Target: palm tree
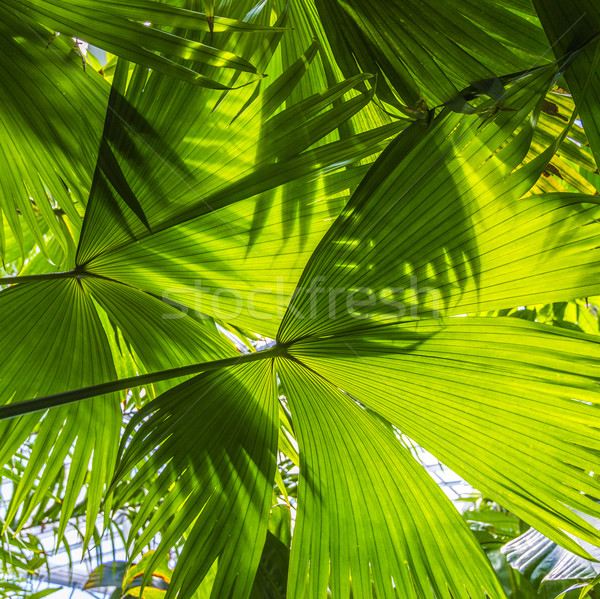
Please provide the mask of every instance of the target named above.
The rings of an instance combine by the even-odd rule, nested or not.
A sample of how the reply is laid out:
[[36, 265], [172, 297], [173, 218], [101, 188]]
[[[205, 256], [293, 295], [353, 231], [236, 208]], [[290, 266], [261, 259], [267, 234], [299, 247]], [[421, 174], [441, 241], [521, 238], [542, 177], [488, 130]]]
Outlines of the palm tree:
[[[249, 0], [206, 2], [195, 0], [1, 0], [0, 250], [5, 268], [0, 295], [0, 461], [16, 481], [3, 526], [8, 545], [32, 522], [58, 521], [59, 540], [74, 514], [87, 513], [86, 545], [94, 535], [97, 516], [131, 509], [130, 556], [137, 557], [159, 533], [161, 543], [146, 564], [146, 583], [173, 546], [181, 549], [166, 597], [269, 597], [256, 576], [271, 545], [282, 538], [272, 496], [286, 491], [282, 474], [295, 462], [300, 472], [286, 592], [289, 597], [504, 597], [504, 589], [464, 520], [410, 452], [406, 439], [416, 442], [485, 494], [570, 552], [589, 558], [580, 541], [600, 545], [600, 534], [588, 517], [600, 517], [598, 387], [600, 352], [597, 334], [543, 323], [541, 306], [598, 295], [598, 166], [600, 159], [600, 6], [590, 0], [437, 1], [431, 0]], [[99, 63], [79, 39], [107, 51], [107, 64]], [[233, 335], [252, 349], [243, 354], [230, 340]], [[277, 341], [255, 352], [257, 338]]]

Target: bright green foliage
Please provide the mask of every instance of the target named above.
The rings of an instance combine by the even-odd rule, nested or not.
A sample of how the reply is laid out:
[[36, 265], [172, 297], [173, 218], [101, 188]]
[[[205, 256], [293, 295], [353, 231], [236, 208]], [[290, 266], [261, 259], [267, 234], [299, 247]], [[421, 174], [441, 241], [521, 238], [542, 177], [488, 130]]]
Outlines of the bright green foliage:
[[[0, 561], [37, 569], [39, 560], [24, 557], [36, 544], [23, 531], [35, 524], [55, 525], [59, 544], [72, 517], [86, 512], [85, 544], [95, 539], [98, 514], [108, 527], [115, 512], [128, 512], [132, 526], [127, 545], [131, 560], [146, 555], [132, 571], [135, 597], [162, 571], [169, 590], [147, 587], [148, 595], [184, 599], [341, 598], [519, 598], [505, 558], [481, 549], [477, 537], [408, 449], [407, 439], [422, 446], [487, 496], [582, 560], [600, 540], [594, 518], [600, 518], [600, 421], [598, 301], [600, 294], [598, 163], [600, 148], [600, 7], [592, 1], [281, 0], [201, 2], [197, 0], [6, 0], [0, 4], [0, 92], [0, 257], [0, 462], [14, 490], [4, 522]], [[109, 52], [103, 67], [71, 35]], [[165, 557], [174, 547], [180, 552], [174, 572], [166, 569]], [[272, 348], [256, 352], [256, 343], [275, 338]], [[145, 549], [158, 534], [161, 540], [154, 555]]]

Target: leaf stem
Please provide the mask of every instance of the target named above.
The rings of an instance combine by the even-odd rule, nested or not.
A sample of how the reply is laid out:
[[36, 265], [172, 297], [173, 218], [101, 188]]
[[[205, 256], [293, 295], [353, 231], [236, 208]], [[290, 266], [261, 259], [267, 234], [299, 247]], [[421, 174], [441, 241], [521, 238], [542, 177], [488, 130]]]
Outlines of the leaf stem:
[[93, 276], [78, 268], [68, 271], [47, 273], [31, 275], [25, 275], [21, 276], [17, 275], [0, 278], [0, 285], [8, 285], [56, 279], [74, 278], [86, 276]]
[[75, 402], [109, 393], [171, 379], [234, 366], [246, 363], [270, 358], [279, 357], [285, 354], [285, 348], [276, 345], [267, 350], [214, 361], [190, 365], [146, 374], [103, 383], [83, 388], [0, 406], [0, 420], [7, 419]]

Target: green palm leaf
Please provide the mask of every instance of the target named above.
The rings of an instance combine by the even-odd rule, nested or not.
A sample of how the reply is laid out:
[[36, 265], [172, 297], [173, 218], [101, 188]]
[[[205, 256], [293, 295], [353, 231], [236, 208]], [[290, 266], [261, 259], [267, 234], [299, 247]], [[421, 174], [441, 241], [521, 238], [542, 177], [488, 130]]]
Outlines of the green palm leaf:
[[596, 436], [598, 395], [594, 379], [599, 357], [596, 338], [516, 319], [452, 318], [439, 321], [430, 320], [376, 328], [359, 335], [350, 333], [325, 339], [299, 341], [290, 346], [291, 355], [384, 417], [483, 492], [573, 552], [582, 554], [582, 548], [564, 531], [596, 544], [600, 541], [597, 530], [573, 511], [599, 515], [597, 504], [590, 498], [599, 495], [598, 482], [586, 473], [596, 468], [598, 445]]
[[[174, 92], [172, 83], [157, 75], [148, 80], [145, 91], [130, 83], [123, 100], [115, 108], [120, 118], [114, 120], [115, 131], [107, 130], [107, 141], [121, 145], [113, 149], [124, 156], [123, 173], [151, 230], [155, 232], [164, 230], [294, 180], [320, 173], [332, 165], [344, 165], [380, 150], [376, 144], [404, 127], [401, 123], [312, 149], [308, 149], [363, 108], [370, 99], [370, 95], [360, 95], [319, 114], [366, 78], [361, 76], [335, 86], [274, 114], [298, 83], [316, 52], [314, 44], [288, 71], [256, 97], [250, 89], [235, 90], [222, 98], [215, 92], [208, 99], [206, 90], [195, 90], [182, 84], [180, 94]], [[85, 265], [98, 255], [140, 239], [149, 233], [144, 223], [126, 204], [99, 189], [91, 198], [77, 255], [78, 264]], [[161, 98], [162, 93], [180, 115], [187, 115], [193, 127], [173, 128], [170, 120], [164, 120]], [[235, 144], [225, 155], [219, 145], [235, 139]], [[182, 147], [176, 154], [168, 148]], [[201, 160], [191, 160], [191, 156], [204, 156]], [[156, 146], [156, 139], [161, 139], [161, 147]]]
[[[0, 357], [3, 366], [0, 378], [1, 394], [4, 403], [47, 394], [61, 389], [64, 384], [75, 388], [112, 379], [116, 376], [107, 338], [93, 303], [76, 280], [65, 279], [6, 289], [0, 295], [1, 336]], [[33, 491], [34, 499], [28, 507], [31, 512], [40, 500], [46, 502], [45, 491], [55, 483], [55, 477], [73, 445], [72, 464], [63, 504], [62, 531], [71, 513], [92, 459], [94, 475], [88, 494], [89, 526], [93, 525], [105, 487], [112, 477], [121, 422], [118, 397], [111, 395], [88, 402], [70, 405], [52, 412], [38, 424], [39, 418], [35, 416], [0, 422], [2, 443], [0, 461], [6, 464], [33, 431], [38, 433], [25, 471], [13, 495], [6, 520], [12, 520], [26, 495]], [[23, 364], [36, 364], [36, 372], [25, 375]], [[22, 527], [30, 514], [27, 510], [19, 516]], [[25, 319], [13, 317], [21, 309], [29, 316]], [[40, 339], [39, 330], [54, 331]]]
[[[21, 1], [7, 0], [6, 4], [18, 18], [28, 17], [54, 30], [73, 37], [85, 39], [89, 43], [95, 44], [117, 55], [162, 73], [199, 85], [219, 89], [227, 89], [227, 85], [222, 84], [203, 75], [191, 68], [167, 58], [164, 54], [194, 62], [255, 73], [257, 69], [247, 61], [229, 52], [160, 29], [152, 25], [168, 25], [208, 31], [207, 17], [202, 13], [170, 7], [158, 2], [147, 1], [134, 3], [102, 0], [87, 0], [83, 2], [72, 0], [27, 0]], [[221, 31], [260, 31], [265, 29], [226, 19], [217, 21]]]
[[[583, 286], [590, 290], [586, 265], [594, 262], [595, 235], [588, 225], [595, 217], [595, 200], [581, 195], [542, 195], [521, 199], [543, 171], [550, 156], [546, 152], [514, 171], [527, 152], [532, 132], [527, 122], [520, 126], [537, 103], [529, 85], [543, 93], [551, 73], [540, 72], [510, 88], [504, 105], [510, 109], [487, 123], [471, 116], [442, 112], [427, 130], [419, 122], [399, 136], [375, 164], [334, 226], [328, 232], [308, 264], [277, 337], [284, 343], [301, 336], [330, 334], [340, 330], [440, 314], [457, 314], [538, 302], [542, 297], [559, 300], [585, 294]], [[573, 263], [565, 279], [557, 280], [555, 270], [564, 268]]]
[[358, 597], [376, 596], [417, 598], [427, 596], [476, 598], [503, 594], [484, 556], [459, 515], [443, 493], [392, 433], [348, 396], [314, 372], [287, 360], [277, 361], [277, 367], [284, 379], [301, 449], [301, 475], [298, 500], [300, 505], [292, 550], [288, 597], [325, 597], [329, 586], [335, 598]]
[[[21, 543], [26, 527], [56, 519], [58, 538], [85, 501], [88, 522], [84, 543], [96, 536], [96, 515], [130, 514], [128, 552], [133, 559], [144, 553], [145, 584], [173, 549], [179, 553], [166, 597], [258, 598], [272, 594], [300, 598], [424, 597], [501, 599], [505, 594], [488, 560], [462, 518], [404, 445], [415, 441], [484, 493], [567, 549], [587, 559], [585, 542], [600, 547], [598, 457], [598, 335], [597, 314], [580, 297], [599, 294], [597, 249], [600, 206], [594, 191], [597, 147], [597, 8], [587, 1], [560, 10], [551, 2], [418, 2], [335, 0], [205, 2], [7, 0], [0, 8], [0, 53], [3, 57], [2, 194], [0, 201], [0, 248], [5, 261], [0, 299], [0, 459], [15, 489], [2, 527], [13, 536], [0, 550], [0, 558]], [[84, 68], [68, 38], [77, 35], [117, 55], [105, 69]], [[578, 10], [590, 18], [571, 29]], [[153, 538], [160, 543], [154, 555], [146, 550]], [[44, 49], [53, 30], [64, 33]], [[281, 524], [278, 503], [290, 518]]]
[[451, 1], [442, 3], [433, 1], [388, 2], [353, 0], [316, 1], [303, 3], [317, 7], [313, 17], [320, 19], [336, 60], [346, 77], [361, 71], [377, 73], [380, 79], [377, 93], [384, 102], [407, 112], [423, 110], [423, 104], [429, 108], [451, 100], [460, 90], [476, 81], [529, 69], [534, 66], [546, 64], [550, 59], [544, 34], [529, 3], [524, 2], [515, 7], [508, 3], [486, 2], [484, 11], [477, 2]]
[[257, 365], [239, 365], [221, 372], [202, 375], [171, 390], [139, 412], [128, 426], [124, 442], [143, 418], [150, 416], [125, 449], [117, 476], [126, 481], [130, 470], [153, 449], [151, 457], [140, 465], [132, 479], [123, 489], [124, 494], [118, 501], [125, 501], [159, 471], [159, 476], [141, 506], [132, 527], [133, 535], [142, 527], [144, 532], [135, 541], [134, 555], [161, 531], [161, 543], [147, 568], [149, 576], [162, 555], [185, 534], [186, 542], [166, 597], [191, 596], [216, 559], [219, 566], [210, 597], [249, 596], [266, 535], [277, 446], [277, 415], [274, 373], [269, 361]]
[[[600, 9], [596, 3], [586, 0], [578, 0], [565, 6], [558, 2], [543, 2], [533, 1], [541, 21], [556, 56], [569, 51], [582, 49], [581, 56], [565, 74], [565, 78], [575, 99], [578, 103], [596, 162], [600, 165], [600, 125], [597, 113], [597, 105], [600, 92], [600, 77], [598, 70], [600, 51], [599, 33], [600, 29]], [[591, 73], [592, 80], [589, 93], [582, 98], [582, 92]]]
[[[32, 248], [31, 241], [25, 245], [24, 240], [30, 237], [43, 249], [47, 246], [43, 235], [49, 231], [60, 244], [65, 255], [73, 244], [72, 237], [79, 231], [88, 194], [109, 91], [109, 85], [94, 70], [84, 73], [70, 41], [58, 37], [49, 49], [45, 50], [48, 39], [47, 31], [38, 25], [21, 20], [3, 5], [0, 9], [0, 54], [3, 66], [3, 75], [0, 80], [4, 114], [0, 146], [2, 157], [2, 190], [0, 201], [3, 222], [0, 229], [10, 229], [2, 237], [11, 236], [20, 250], [20, 258], [8, 253], [10, 246], [2, 247], [2, 262], [23, 260]], [[64, 214], [68, 218], [71, 233], [60, 225]], [[59, 264], [65, 258], [59, 254], [56, 259]]]
[[[136, 370], [143, 372], [170, 364], [176, 366], [238, 355], [232, 346], [211, 327], [204, 325], [157, 299], [125, 286], [102, 280], [58, 279], [50, 284], [45, 281], [8, 289], [2, 293], [3, 335], [2, 356], [2, 396], [16, 403], [25, 397], [43, 396], [58, 390], [62, 384], [74, 389], [115, 379], [116, 371], [123, 357], [110, 346], [101, 318], [105, 317], [120, 330], [127, 347], [122, 349], [127, 357], [131, 351], [140, 362]], [[7, 520], [15, 516], [24, 497], [35, 488], [35, 492], [27, 510], [19, 514], [19, 526], [23, 526], [39, 502], [46, 501], [45, 492], [54, 485], [54, 478], [75, 441], [66, 493], [63, 501], [60, 537], [75, 506], [75, 501], [86, 479], [90, 460], [93, 456], [91, 484], [89, 488], [88, 535], [92, 532], [95, 517], [114, 466], [122, 416], [117, 396], [76, 403], [46, 415], [37, 428], [38, 415], [0, 423], [4, 440], [0, 460], [6, 463], [33, 430], [38, 430], [28, 465], [13, 497]], [[9, 319], [17, 304], [24, 310], [39, 314], [38, 321]], [[63, 324], [62, 335], [47, 335], [41, 340], [37, 336], [40, 329], [52, 331], [55, 321]], [[23, 366], [31, 360], [37, 364], [37, 376], [33, 378], [23, 376]], [[157, 338], [167, 344], [159, 354], [151, 348]], [[159, 383], [155, 390], [160, 392], [173, 384]], [[54, 447], [48, 456], [48, 446]]]

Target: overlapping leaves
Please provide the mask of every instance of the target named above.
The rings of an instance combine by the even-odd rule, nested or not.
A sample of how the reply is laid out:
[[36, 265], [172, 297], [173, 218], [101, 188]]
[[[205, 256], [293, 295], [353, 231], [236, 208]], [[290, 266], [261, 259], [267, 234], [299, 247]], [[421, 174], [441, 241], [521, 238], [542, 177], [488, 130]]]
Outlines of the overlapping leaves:
[[[599, 515], [598, 452], [598, 338], [533, 322], [469, 314], [598, 293], [598, 201], [585, 193], [529, 194], [545, 171], [566, 129], [548, 127], [545, 147], [535, 129], [546, 95], [560, 71], [554, 64], [505, 78], [547, 49], [533, 14], [523, 2], [505, 6], [489, 1], [481, 25], [473, 23], [473, 4], [462, 4], [453, 27], [470, 45], [452, 42], [438, 17], [451, 7], [439, 6], [425, 19], [429, 4], [303, 2], [294, 23], [322, 39], [317, 75], [305, 86], [318, 46], [311, 46], [302, 57], [277, 49], [288, 14], [284, 9], [274, 17], [243, 1], [236, 9], [235, 24], [254, 22], [266, 35], [252, 37], [224, 24], [220, 44], [262, 70], [271, 63], [277, 76], [272, 83], [215, 92], [119, 60], [89, 185], [91, 196], [79, 242], [76, 271], [3, 291], [3, 395], [9, 402], [113, 379], [118, 351], [107, 335], [109, 325], [128, 345], [128, 355], [152, 370], [196, 362], [203, 374], [169, 389], [137, 412], [125, 433], [107, 506], [139, 502], [130, 540], [135, 554], [160, 532], [159, 557], [182, 539], [186, 540], [167, 595], [191, 598], [203, 577], [215, 574], [212, 597], [250, 597], [267, 530], [278, 440], [279, 391], [299, 444], [300, 484], [287, 592], [290, 597], [426, 597], [502, 597], [503, 591], [461, 518], [399, 441], [399, 432], [413, 438], [477, 487], [572, 551], [586, 555], [574, 537], [599, 545], [598, 530], [579, 514]], [[120, 413], [116, 397], [73, 403], [47, 413], [39, 426], [33, 417], [3, 423], [5, 461], [34, 428], [38, 436], [11, 510], [31, 491], [37, 502], [70, 452], [73, 460], [63, 516], [66, 520], [92, 457], [94, 478], [87, 495], [94, 516], [113, 471]], [[242, 297], [242, 310], [223, 319], [279, 339], [272, 351], [240, 357], [208, 324], [182, 312], [191, 309], [217, 316], [214, 301], [224, 287]], [[375, 89], [358, 67], [384, 74], [378, 97], [410, 114], [436, 102], [447, 104], [439, 114], [412, 124], [365, 125]], [[215, 31], [182, 19], [191, 16], [165, 4], [162, 19], [180, 38], [199, 43]], [[587, 75], [572, 91], [594, 105], [596, 82], [586, 53], [573, 62]], [[487, 100], [464, 94], [459, 109], [451, 102], [464, 83], [478, 90], [487, 76]], [[391, 134], [405, 129], [369, 169], [347, 165], [377, 153]], [[139, 25], [144, 2], [133, 3], [130, 14], [117, 1], [115, 16]], [[196, 73], [210, 79], [221, 66], [192, 54]], [[28, 357], [42, 365], [34, 378], [21, 376]], [[228, 70], [228, 89], [252, 76]], [[588, 109], [586, 123], [594, 149], [594, 112]], [[14, 318], [19, 309], [36, 316], [28, 325]], [[345, 40], [334, 27], [337, 16], [347, 24]], [[177, 309], [154, 297], [166, 294], [180, 304]], [[296, 289], [284, 318], [277, 313]], [[334, 82], [339, 68], [351, 77]], [[392, 26], [400, 26], [404, 36], [391, 36]], [[103, 437], [97, 419], [108, 425]]]
[[[275, 256], [272, 243], [287, 243], [291, 259], [284, 278], [286, 294], [290, 294], [308, 255], [326, 230], [327, 219], [341, 210], [347, 191], [366, 171], [326, 172], [333, 163], [337, 168], [380, 150], [383, 141], [402, 127], [402, 123], [303, 152], [331, 133], [371, 100], [367, 93], [343, 99], [367, 75], [346, 81], [299, 100], [282, 109], [319, 49], [314, 44], [261, 94], [248, 87], [223, 94], [173, 79], [119, 59], [109, 96], [93, 106], [106, 109], [104, 123], [94, 140], [81, 133], [90, 144], [97, 143], [96, 165], [85, 163], [86, 181], [80, 193], [91, 193], [78, 248], [82, 260], [109, 247], [134, 243], [151, 230], [163, 230], [166, 236], [158, 241], [163, 254], [172, 242], [200, 249], [199, 236], [217, 241], [224, 229], [231, 239], [230, 247], [221, 244], [222, 257], [210, 273], [222, 273], [227, 258], [232, 266], [230, 280], [235, 283], [252, 261], [267, 272]], [[113, 379], [123, 363], [134, 364], [134, 374], [238, 355], [209, 322], [196, 321], [203, 307], [190, 301], [181, 311], [129, 285], [126, 274], [111, 272], [109, 281], [90, 268], [57, 275], [47, 286], [42, 274], [38, 283], [22, 278], [31, 286], [7, 289], [0, 298], [3, 322], [2, 370], [3, 404], [58, 392], [60, 382], [72, 390]], [[19, 515], [18, 529], [26, 524], [68, 456], [72, 464], [62, 518], [61, 534], [92, 463], [88, 539], [102, 494], [112, 474], [121, 413], [116, 395], [109, 400], [93, 400], [50, 412], [38, 425], [39, 416], [2, 423], [5, 463], [34, 429], [37, 434], [28, 468], [16, 489], [8, 519]], [[261, 38], [246, 40], [243, 35], [250, 24], [231, 43], [265, 66], [271, 61], [282, 35], [276, 28]], [[196, 165], [196, 157], [227, 142], [239, 144], [231, 170], [240, 176], [228, 182], [218, 155]], [[281, 215], [265, 227], [252, 196], [288, 181], [294, 182], [262, 207], [266, 217], [272, 208]], [[249, 241], [256, 246], [253, 255], [233, 262], [230, 253], [245, 248]], [[257, 301], [258, 313], [268, 315], [278, 290], [268, 291], [266, 306]], [[182, 120], [178, 129], [162, 103], [170, 99]], [[135, 286], [169, 299], [164, 287], [140, 283]], [[81, 78], [88, 77], [106, 91], [108, 87], [98, 74], [77, 72]], [[34, 321], [13, 318], [17, 303], [24, 312], [36, 315]], [[32, 489], [36, 490], [27, 510], [20, 510], [20, 502]], [[23, 376], [26, 364], [37, 363], [37, 377]], [[168, 265], [182, 261], [167, 252], [161, 260]], [[220, 214], [212, 209], [232, 204], [234, 213]], [[305, 184], [320, 190], [319, 199], [303, 190]], [[189, 145], [186, 151], [169, 149], [168, 143]], [[150, 274], [161, 266], [148, 260]], [[256, 11], [255, 19], [264, 20], [264, 12]], [[290, 134], [303, 142], [290, 144]], [[172, 385], [158, 383], [156, 392]], [[38, 159], [33, 144], [31, 160]], [[35, 341], [40, 331], [45, 331], [42, 340]], [[203, 65], [213, 72], [221, 67]], [[269, 273], [267, 283], [278, 281]], [[23, 168], [33, 166], [24, 159]], [[99, 100], [91, 93], [90, 103]]]
[[354, 0], [316, 0], [315, 4], [336, 60], [346, 77], [360, 70], [380, 74], [379, 97], [388, 104], [406, 112], [421, 111], [451, 100], [462, 89], [477, 81], [525, 70], [547, 63], [550, 59], [544, 34], [529, 3], [487, 2], [484, 9], [476, 2], [453, 1], [441, 2]]
[[[222, 372], [199, 376], [165, 394], [141, 410], [130, 423], [126, 435], [147, 416], [152, 415], [140, 430], [140, 440], [126, 449], [120, 465], [120, 473], [126, 474], [145, 456], [152, 454], [135, 473], [136, 484], [124, 488], [123, 502], [149, 477], [153, 483], [141, 506], [132, 527], [134, 532], [143, 531], [135, 540], [138, 548], [144, 547], [160, 530], [161, 542], [147, 570], [150, 575], [161, 556], [185, 534], [186, 544], [180, 559], [181, 564], [194, 563], [194, 568], [177, 567], [166, 597], [191, 596], [216, 559], [219, 566], [211, 597], [244, 597], [250, 592], [266, 535], [273, 480], [276, 464], [277, 434], [277, 417], [275, 375], [269, 361], [255, 365], [241, 365]], [[157, 471], [161, 474], [153, 481]]]
[[[583, 335], [510, 319], [432, 319], [432, 311], [451, 315], [543, 296], [561, 299], [595, 288], [586, 280], [595, 259], [597, 203], [581, 195], [521, 196], [533, 185], [548, 161], [545, 155], [520, 168], [533, 132], [522, 124], [552, 80], [552, 70], [539, 72], [508, 90], [505, 113], [482, 123], [482, 117], [444, 113], [427, 129], [415, 123], [380, 157], [310, 259], [278, 334], [284, 355], [275, 361], [292, 413], [301, 453], [300, 506], [288, 585], [290, 597], [325, 596], [329, 587], [336, 597], [361, 596], [391, 596], [400, 588], [404, 596], [421, 596], [430, 588], [457, 596], [503, 596], [486, 566], [470, 546], [469, 536], [458, 523], [444, 525], [445, 535], [455, 535], [446, 546], [439, 535], [431, 539], [428, 506], [436, 503], [435, 521], [448, 516], [441, 500], [420, 498], [428, 482], [407, 489], [408, 483], [424, 476], [398, 443], [390, 424], [417, 441], [478, 487], [572, 550], [583, 552], [568, 534], [598, 543], [597, 530], [573, 510], [596, 515], [600, 486], [588, 473], [596, 468], [597, 393], [593, 374], [600, 358], [596, 345]], [[348, 309], [348, 297], [362, 290], [375, 297], [361, 304], [362, 311]], [[396, 288], [406, 295], [389, 299], [379, 292]], [[144, 424], [129, 447], [142, 447]], [[467, 573], [459, 568], [466, 561], [461, 552], [471, 556]], [[569, 278], [556, 275], [568, 263]], [[134, 489], [143, 484], [143, 477], [133, 477]], [[431, 546], [445, 550], [422, 555]], [[387, 467], [394, 475], [382, 483]], [[386, 554], [383, 547], [393, 547], [397, 553]], [[378, 481], [364, 482], [376, 472]], [[192, 554], [180, 568], [190, 567]], [[386, 456], [379, 464], [377, 449]], [[579, 359], [585, 350], [587, 365]], [[395, 488], [397, 478], [406, 484]]]
[[14, 260], [18, 265], [33, 248], [29, 238], [43, 250], [46, 246], [45, 236], [51, 234], [60, 244], [63, 255], [52, 256], [59, 263], [74, 252], [73, 236], [80, 229], [104, 118], [109, 87], [100, 75], [91, 70], [85, 74], [69, 39], [58, 38], [47, 51], [48, 31], [36, 24], [25, 21], [14, 15], [4, 4], [0, 8], [0, 53], [3, 73], [0, 81], [3, 113], [0, 149], [2, 156], [2, 192], [0, 196], [0, 257], [3, 263]]
[[[161, 29], [163, 25], [174, 27], [184, 26], [188, 29], [210, 31], [211, 20], [203, 13], [149, 0], [130, 2], [103, 0], [26, 0], [20, 1], [6, 0], [5, 6], [20, 19], [29, 18], [56, 31], [97, 45], [125, 59], [130, 60], [159, 72], [199, 85], [220, 89], [227, 89], [227, 85], [204, 76], [189, 66], [197, 62], [225, 68], [232, 68], [257, 74], [256, 68], [246, 60], [231, 53]], [[217, 31], [263, 32], [269, 28], [229, 19], [215, 19]], [[175, 61], [168, 55], [189, 61], [186, 65]], [[212, 31], [216, 29], [214, 17], [212, 21]]]

